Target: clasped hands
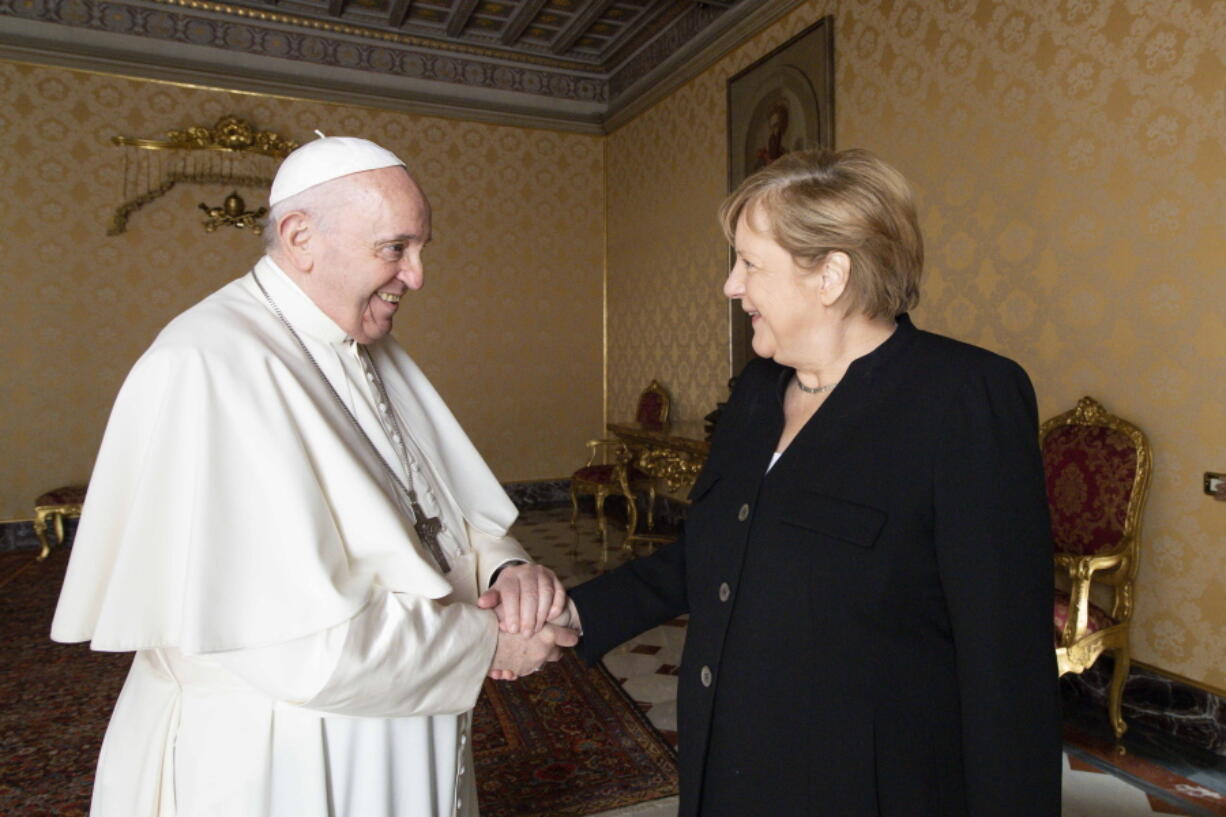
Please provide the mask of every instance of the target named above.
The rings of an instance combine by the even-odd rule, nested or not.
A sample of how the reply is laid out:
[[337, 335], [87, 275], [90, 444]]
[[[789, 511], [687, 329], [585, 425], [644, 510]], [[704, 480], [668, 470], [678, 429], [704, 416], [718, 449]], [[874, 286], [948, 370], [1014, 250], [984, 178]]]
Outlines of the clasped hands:
[[479, 608], [493, 610], [499, 621], [498, 642], [489, 675], [494, 680], [515, 680], [538, 670], [545, 662], [560, 660], [562, 648], [574, 646], [578, 641], [577, 616], [560, 581], [551, 570], [535, 563], [503, 567], [491, 588], [481, 595], [476, 603]]

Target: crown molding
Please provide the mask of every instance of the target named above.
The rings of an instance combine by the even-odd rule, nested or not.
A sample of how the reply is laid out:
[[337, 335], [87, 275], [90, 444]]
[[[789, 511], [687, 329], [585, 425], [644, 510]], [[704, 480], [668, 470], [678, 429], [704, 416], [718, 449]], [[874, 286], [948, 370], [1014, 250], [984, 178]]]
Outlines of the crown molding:
[[[804, 0], [749, 0], [733, 7], [608, 101], [608, 88], [618, 82], [618, 74], [605, 78], [561, 73], [506, 63], [489, 63], [525, 79], [555, 82], [570, 89], [570, 97], [550, 95], [547, 88], [525, 82], [534, 92], [489, 87], [487, 80], [467, 85], [457, 55], [412, 49], [412, 60], [437, 60], [453, 71], [448, 80], [314, 62], [141, 35], [0, 14], [0, 59], [51, 65], [89, 72], [150, 80], [171, 84], [300, 100], [320, 100], [380, 109], [528, 128], [604, 135], [620, 127], [702, 72], [725, 54], [797, 6]], [[622, 64], [623, 78], [636, 71], [635, 60], [652, 61], [652, 52], [671, 47], [667, 39], [653, 39]], [[278, 36], [303, 37], [303, 32], [265, 20], [262, 29]], [[337, 43], [370, 46], [341, 32], [327, 32]], [[589, 83], [586, 100], [574, 91], [583, 83]]]
[[227, 62], [219, 64], [217, 49], [88, 30], [9, 17], [0, 19], [0, 58], [21, 62], [53, 65], [82, 71], [152, 80], [171, 84], [292, 99], [329, 101], [366, 107], [529, 128], [601, 134], [604, 105], [416, 79], [233, 52], [221, 52]]
[[757, 4], [751, 3], [735, 7], [714, 24], [714, 36], [699, 43], [692, 43], [681, 49], [643, 77], [637, 80], [612, 100], [602, 121], [605, 132], [610, 133], [623, 126], [694, 78], [741, 44], [802, 4], [805, 0], [764, 0]]

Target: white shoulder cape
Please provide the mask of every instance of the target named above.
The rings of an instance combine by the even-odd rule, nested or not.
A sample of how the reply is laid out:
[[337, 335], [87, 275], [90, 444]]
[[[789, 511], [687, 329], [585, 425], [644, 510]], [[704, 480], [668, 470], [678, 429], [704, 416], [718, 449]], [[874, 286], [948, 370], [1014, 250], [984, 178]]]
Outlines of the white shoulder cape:
[[[227, 285], [172, 321], [135, 365], [118, 395], [99, 453], [52, 628], [52, 639], [69, 642], [91, 640], [94, 649], [119, 651], [171, 647], [192, 654], [280, 643], [345, 622], [363, 607], [373, 585], [437, 600], [453, 590], [401, 513], [379, 461], [332, 398], [322, 378], [264, 302], [250, 274]], [[517, 512], [436, 391], [402, 348], [389, 336], [369, 347], [394, 406], [470, 525], [493, 536], [504, 536]]]

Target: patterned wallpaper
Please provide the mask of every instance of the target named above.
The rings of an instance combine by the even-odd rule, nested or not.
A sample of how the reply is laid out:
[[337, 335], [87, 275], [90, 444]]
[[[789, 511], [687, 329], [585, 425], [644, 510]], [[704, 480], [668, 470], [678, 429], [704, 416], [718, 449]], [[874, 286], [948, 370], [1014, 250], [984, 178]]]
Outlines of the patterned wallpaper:
[[1217, 0], [933, 0], [811, 0], [606, 139], [153, 83], [0, 61], [0, 316], [5, 467], [0, 472], [0, 518], [29, 517], [29, 502], [42, 489], [88, 475], [107, 412], [125, 372], [168, 318], [245, 270], [258, 253], [257, 240], [235, 231], [204, 234], [194, 205], [225, 195], [219, 188], [181, 188], [134, 217], [128, 234], [108, 239], [103, 231], [119, 193], [121, 159], [111, 134], [152, 135], [231, 113], [302, 140], [314, 129], [371, 136], [405, 155], [434, 203], [437, 239], [427, 255], [427, 287], [406, 305], [397, 333], [424, 366], [503, 480], [565, 475], [600, 422], [601, 247], [608, 240], [609, 418], [629, 415], [638, 391], [655, 376], [672, 392], [677, 419], [698, 419], [727, 393], [726, 305], [719, 292], [728, 256], [713, 216], [725, 187], [725, 80], [826, 13], [836, 15], [838, 145], [870, 147], [900, 166], [918, 189], [930, 260], [918, 324], [999, 350], [1021, 361], [1034, 379], [1045, 418], [1070, 407], [1087, 392], [1146, 430], [1155, 448], [1155, 474], [1146, 516], [1135, 644], [1138, 659], [1226, 689], [1226, 508], [1198, 493], [1201, 471], [1226, 468], [1226, 311], [1222, 296], [1226, 193], [1226, 4]]
[[638, 390], [654, 375], [671, 390], [680, 419], [697, 419], [726, 394], [726, 309], [719, 292], [728, 256], [713, 216], [725, 189], [725, 80], [825, 14], [836, 15], [837, 144], [870, 147], [901, 168], [918, 190], [929, 261], [918, 325], [998, 350], [1022, 362], [1035, 381], [1044, 418], [1070, 408], [1086, 393], [1145, 429], [1153, 445], [1155, 469], [1144, 526], [1134, 651], [1138, 659], [1224, 689], [1226, 683], [1226, 506], [1199, 493], [1201, 472], [1226, 469], [1226, 300], [1223, 288], [1226, 239], [1226, 3], [1212, 0], [857, 0], [811, 0], [608, 138], [609, 414], [626, 415]]
[[[159, 136], [168, 129], [211, 124], [228, 112], [302, 142], [313, 131], [371, 137], [404, 157], [434, 205], [434, 242], [426, 252], [426, 287], [402, 306], [396, 333], [430, 376], [502, 480], [554, 478], [571, 472], [601, 421], [601, 285], [603, 269], [603, 146], [599, 137], [464, 122], [345, 106], [192, 88], [0, 61], [0, 310], [0, 370], [5, 398], [0, 403], [4, 464], [0, 471], [0, 518], [29, 518], [35, 496], [53, 486], [88, 477], [111, 404], [127, 370], [169, 318], [247, 270], [260, 253], [259, 238], [228, 228], [206, 235], [196, 203], [220, 204], [227, 188], [181, 186], [132, 217], [128, 232], [112, 239], [104, 232], [120, 195], [124, 151], [110, 144], [111, 135]], [[251, 207], [262, 203], [265, 192], [240, 189]]]

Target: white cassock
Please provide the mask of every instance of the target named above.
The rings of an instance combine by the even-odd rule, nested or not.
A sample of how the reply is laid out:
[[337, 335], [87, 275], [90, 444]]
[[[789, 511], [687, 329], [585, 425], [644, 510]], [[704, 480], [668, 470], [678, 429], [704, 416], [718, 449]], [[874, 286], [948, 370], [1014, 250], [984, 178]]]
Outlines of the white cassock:
[[448, 817], [477, 814], [468, 720], [497, 646], [496, 619], [473, 604], [498, 566], [528, 556], [506, 532], [516, 513], [505, 493], [422, 373], [390, 336], [366, 347], [392, 404], [382, 404], [361, 351], [269, 258], [255, 266], [261, 281], [385, 460], [405, 479], [384, 412], [394, 411], [403, 432], [418, 498], [426, 513], [444, 523], [440, 541], [452, 570], [441, 571], [406, 518], [402, 495], [248, 274], [221, 289], [171, 322], [133, 369], [119, 394], [100, 451], [51, 632], [55, 641], [90, 641], [97, 650], [137, 652], [100, 752], [91, 814], [95, 817]]

